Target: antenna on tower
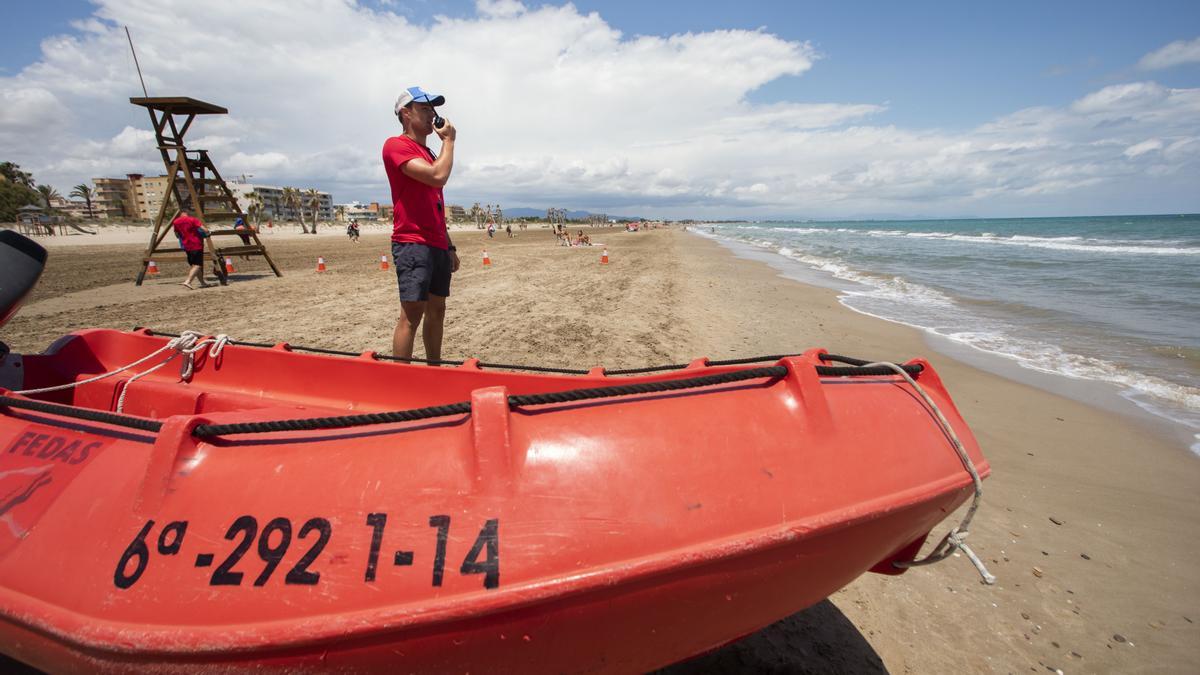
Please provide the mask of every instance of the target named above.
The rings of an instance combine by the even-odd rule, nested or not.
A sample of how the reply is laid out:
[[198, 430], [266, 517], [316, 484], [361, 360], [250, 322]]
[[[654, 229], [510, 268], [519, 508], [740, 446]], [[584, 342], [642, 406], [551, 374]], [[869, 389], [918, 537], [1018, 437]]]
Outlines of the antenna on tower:
[[140, 67], [132, 41], [129, 30], [127, 25], [124, 26], [127, 36], [139, 78], [145, 98], [149, 98]]

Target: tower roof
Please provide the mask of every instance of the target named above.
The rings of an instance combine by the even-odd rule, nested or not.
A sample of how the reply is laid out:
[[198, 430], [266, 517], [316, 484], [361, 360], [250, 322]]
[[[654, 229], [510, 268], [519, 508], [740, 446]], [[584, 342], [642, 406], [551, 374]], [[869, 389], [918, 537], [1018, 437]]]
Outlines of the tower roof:
[[132, 104], [141, 106], [171, 114], [186, 114], [190, 115], [205, 114], [227, 114], [228, 110], [223, 107], [188, 97], [135, 97], [129, 99]]

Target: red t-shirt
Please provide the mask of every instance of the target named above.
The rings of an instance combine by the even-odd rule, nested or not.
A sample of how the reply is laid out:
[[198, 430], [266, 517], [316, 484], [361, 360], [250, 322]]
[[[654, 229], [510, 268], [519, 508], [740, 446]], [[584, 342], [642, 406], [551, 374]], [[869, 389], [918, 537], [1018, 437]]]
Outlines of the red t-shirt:
[[203, 226], [201, 221], [191, 216], [182, 215], [172, 220], [172, 225], [175, 232], [179, 238], [182, 248], [186, 251], [197, 251], [203, 249], [202, 239], [198, 234], [198, 229]]
[[448, 249], [448, 238], [446, 232], [443, 192], [441, 188], [431, 187], [404, 174], [402, 168], [406, 162], [419, 157], [432, 164], [435, 159], [430, 149], [405, 136], [391, 137], [384, 144], [382, 154], [385, 169], [390, 183], [393, 206], [393, 232], [391, 241], [401, 243], [419, 243], [442, 249]]

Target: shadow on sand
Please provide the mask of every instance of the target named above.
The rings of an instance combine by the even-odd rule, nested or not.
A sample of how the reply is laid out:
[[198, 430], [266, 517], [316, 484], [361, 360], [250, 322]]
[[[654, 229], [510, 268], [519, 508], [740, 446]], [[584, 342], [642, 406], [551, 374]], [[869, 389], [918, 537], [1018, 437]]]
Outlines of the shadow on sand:
[[655, 671], [655, 675], [683, 675], [723, 673], [823, 673], [887, 674], [882, 660], [859, 631], [841, 611], [827, 599], [814, 606], [785, 618], [743, 639], [710, 653]]
[[[845, 673], [874, 675], [887, 673], [880, 657], [852, 623], [827, 599], [814, 606], [785, 618], [741, 640], [710, 653], [655, 671], [654, 675], [680, 675], [736, 673], [838, 674]], [[22, 675], [35, 675], [43, 672], [0, 654], [0, 672]]]

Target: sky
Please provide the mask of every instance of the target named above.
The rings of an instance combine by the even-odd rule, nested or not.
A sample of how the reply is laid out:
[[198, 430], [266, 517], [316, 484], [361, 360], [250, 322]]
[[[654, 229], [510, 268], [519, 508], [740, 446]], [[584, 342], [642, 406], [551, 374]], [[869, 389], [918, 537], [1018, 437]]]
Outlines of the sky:
[[1200, 2], [913, 2], [909, 3], [586, 1], [566, 4], [489, 0], [207, 0], [55, 0], [11, 3], [0, 28], [0, 161], [12, 161], [62, 192], [93, 177], [163, 173], [147, 113], [127, 100], [142, 93], [123, 27], [130, 27], [150, 96], [189, 96], [229, 108], [230, 115], [200, 117], [187, 136], [188, 146], [208, 149], [225, 178], [327, 190], [337, 202], [387, 200], [389, 192], [379, 153], [385, 138], [401, 133], [391, 108], [401, 89], [415, 84], [448, 98], [441, 112], [459, 130], [447, 202], [577, 210], [663, 218], [798, 219], [1013, 217], [1200, 212]]

